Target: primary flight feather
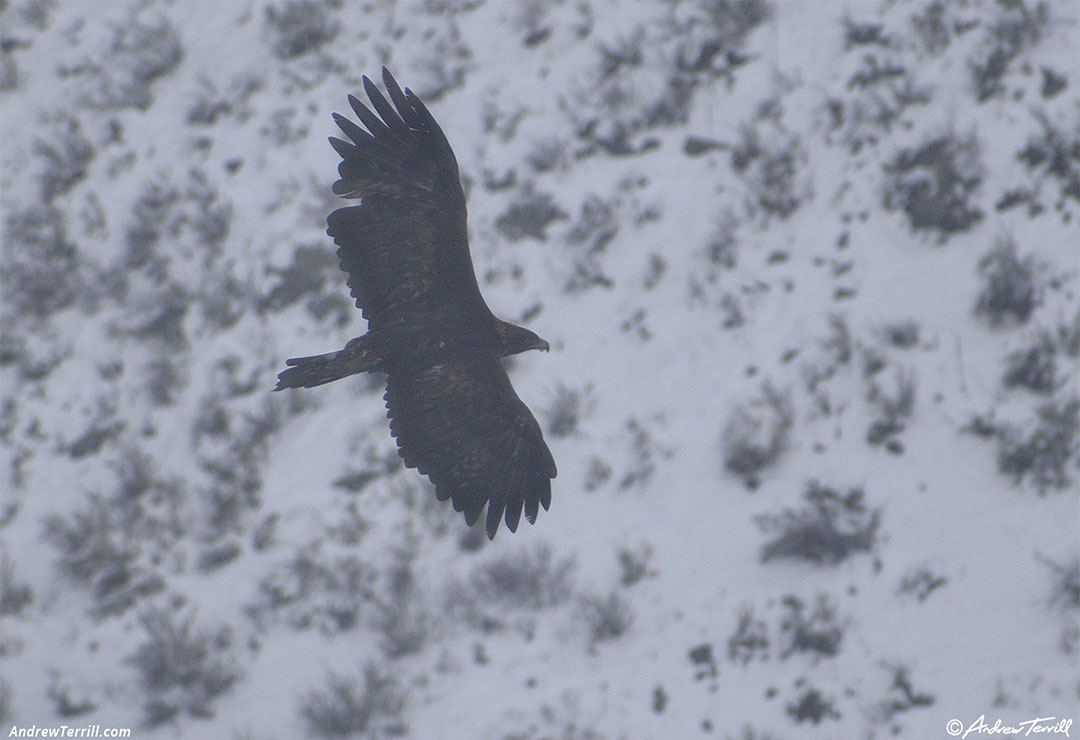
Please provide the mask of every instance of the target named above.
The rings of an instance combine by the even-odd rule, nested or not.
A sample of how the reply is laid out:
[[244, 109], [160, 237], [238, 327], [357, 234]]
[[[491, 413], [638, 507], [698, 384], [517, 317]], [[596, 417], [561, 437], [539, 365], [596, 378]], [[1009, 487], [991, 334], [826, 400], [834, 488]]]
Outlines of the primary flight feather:
[[535, 417], [515, 394], [500, 358], [532, 349], [548, 350], [548, 343], [529, 330], [495, 318], [480, 293], [468, 247], [466, 205], [455, 156], [443, 132], [422, 102], [409, 89], [401, 89], [385, 67], [382, 74], [389, 101], [366, 76], [362, 82], [374, 112], [353, 95], [347, 100], [363, 127], [338, 114], [333, 118], [348, 140], [329, 139], [342, 159], [333, 192], [361, 204], [332, 211], [328, 218], [328, 234], [334, 239], [350, 292], [368, 323], [368, 332], [334, 353], [287, 360], [275, 390], [316, 386], [361, 372], [385, 372], [387, 415], [404, 464], [428, 476], [440, 501], [448, 499], [472, 526], [486, 506], [485, 530], [492, 539], [502, 520], [514, 532], [522, 515], [532, 524], [541, 506], [548, 510], [556, 466]]

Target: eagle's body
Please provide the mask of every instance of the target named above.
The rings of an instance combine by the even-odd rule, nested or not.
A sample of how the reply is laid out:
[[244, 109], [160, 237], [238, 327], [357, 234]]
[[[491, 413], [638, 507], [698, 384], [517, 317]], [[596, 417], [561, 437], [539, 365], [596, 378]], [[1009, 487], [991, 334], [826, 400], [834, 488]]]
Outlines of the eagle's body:
[[332, 138], [329, 142], [342, 157], [334, 192], [344, 197], [361, 199], [361, 205], [338, 209], [328, 216], [328, 234], [334, 238], [351, 293], [368, 322], [368, 332], [334, 353], [290, 360], [275, 389], [313, 387], [360, 372], [385, 372], [388, 416], [403, 462], [431, 478], [440, 501], [449, 498], [471, 526], [487, 503], [486, 532], [492, 538], [505, 514], [506, 525], [515, 532], [522, 510], [532, 523], [541, 505], [547, 510], [556, 467], [535, 418], [515, 394], [500, 358], [531, 349], [548, 349], [548, 345], [531, 331], [495, 318], [480, 293], [468, 248], [465, 199], [452, 149], [424, 104], [408, 90], [402, 91], [385, 67], [382, 75], [393, 106], [365, 76], [363, 85], [378, 116], [351, 95], [348, 100], [367, 131], [338, 114], [333, 117], [352, 143]]

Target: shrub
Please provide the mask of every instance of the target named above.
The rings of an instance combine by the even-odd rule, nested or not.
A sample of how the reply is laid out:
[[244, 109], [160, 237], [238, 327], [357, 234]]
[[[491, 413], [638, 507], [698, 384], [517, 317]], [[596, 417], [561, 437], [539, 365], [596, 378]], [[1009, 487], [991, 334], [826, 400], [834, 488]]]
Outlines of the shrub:
[[1049, 20], [1049, 4], [1043, 1], [1037, 2], [1030, 9], [1024, 0], [999, 3], [1000, 14], [994, 22], [987, 24], [987, 45], [981, 56], [970, 63], [978, 100], [981, 102], [1004, 91], [1004, 86], [1001, 81], [1011, 63], [1019, 54], [1039, 40]]
[[499, 556], [474, 568], [470, 581], [479, 603], [503, 606], [509, 608], [540, 609], [558, 605], [566, 601], [572, 593], [572, 578], [576, 563], [571, 556], [555, 561], [550, 547], [545, 544], [540, 544], [530, 550], [520, 550], [512, 554]]
[[405, 695], [394, 679], [386, 675], [372, 664], [367, 664], [359, 676], [345, 676], [329, 672], [323, 688], [309, 690], [301, 702], [300, 713], [306, 721], [311, 734], [326, 738], [338, 738], [367, 733], [374, 736], [383, 732], [400, 735], [405, 730], [400, 718], [404, 707]]
[[731, 157], [732, 166], [742, 177], [752, 197], [754, 206], [761, 209], [767, 216], [775, 215], [784, 220], [795, 211], [807, 195], [805, 186], [800, 184], [798, 177], [799, 167], [805, 160], [798, 137], [790, 136], [779, 142], [768, 145], [761, 142], [756, 128], [742, 127], [740, 141], [732, 148]]
[[1060, 606], [1067, 609], [1080, 609], [1080, 558], [1073, 558], [1064, 564], [1060, 564], [1036, 552], [1036, 558], [1051, 570], [1052, 584], [1050, 600], [1051, 605]]
[[636, 487], [640, 488], [647, 484], [656, 470], [656, 456], [669, 457], [673, 453], [656, 442], [648, 427], [636, 418], [632, 417], [626, 423], [627, 432], [631, 435], [632, 457], [630, 469], [623, 475], [618, 484], [620, 490], [626, 490]]
[[194, 234], [196, 241], [205, 251], [205, 265], [207, 266], [220, 255], [223, 243], [228, 235], [232, 217], [232, 204], [221, 197], [218, 191], [202, 170], [192, 170], [189, 175], [185, 198], [186, 211], [185, 218], [186, 224]]
[[45, 167], [41, 177], [42, 199], [46, 202], [69, 191], [77, 182], [85, 176], [88, 164], [92, 161], [95, 153], [92, 143], [83, 135], [79, 120], [68, 114], [62, 114], [56, 119], [54, 134], [50, 141], [39, 140], [36, 145], [37, 154], [44, 160]]
[[338, 262], [332, 252], [320, 246], [300, 246], [294, 253], [290, 264], [283, 268], [268, 268], [268, 272], [275, 274], [279, 278], [267, 294], [259, 298], [258, 307], [259, 312], [280, 311], [309, 295], [318, 296], [322, 292], [329, 271], [336, 271]]
[[821, 341], [821, 346], [830, 356], [833, 370], [846, 365], [851, 361], [853, 353], [853, 337], [845, 317], [838, 314], [830, 314], [828, 318], [830, 330], [830, 335], [825, 339]]
[[728, 73], [739, 50], [744, 46], [747, 35], [771, 16], [771, 5], [764, 0], [709, 0], [694, 4], [684, 9], [680, 8], [680, 18], [686, 27], [671, 28], [679, 42], [676, 52], [676, 62], [679, 69], [697, 72], [708, 72], [718, 75]]
[[385, 583], [383, 599], [378, 602], [378, 615], [376, 619], [376, 626], [383, 636], [381, 647], [388, 658], [395, 658], [415, 653], [421, 650], [430, 634], [432, 625], [431, 616], [421, 601], [423, 591], [417, 588], [413, 571], [413, 563], [419, 551], [417, 540], [411, 536], [404, 544], [392, 549], [392, 563], [383, 576]]
[[299, 550], [292, 558], [265, 576], [259, 584], [259, 601], [247, 610], [260, 623], [265, 614], [282, 614], [286, 623], [294, 629], [301, 630], [317, 627], [324, 633], [333, 634], [343, 632], [356, 626], [363, 604], [375, 601], [376, 570], [353, 554], [326, 559], [318, 557], [319, 553]]
[[731, 473], [744, 477], [749, 488], [755, 488], [758, 483], [758, 474], [774, 465], [787, 447], [789, 434], [794, 422], [794, 410], [789, 393], [780, 393], [767, 382], [763, 390], [763, 398], [747, 406], [738, 407], [726, 425], [722, 437], [725, 468]]
[[122, 613], [143, 596], [157, 592], [164, 588], [164, 583], [160, 577], [146, 571], [137, 564], [138, 546], [130, 541], [128, 523], [122, 522], [117, 507], [97, 494], [91, 494], [87, 499], [85, 509], [74, 511], [68, 520], [56, 513], [46, 519], [44, 536], [60, 553], [58, 565], [62, 572], [71, 579], [87, 586], [95, 602], [94, 613], [98, 616]]
[[556, 388], [555, 397], [546, 410], [548, 431], [555, 437], [564, 437], [572, 435], [576, 431], [584, 407], [588, 406], [589, 398], [592, 389], [591, 384], [587, 384], [582, 390], [572, 389], [560, 383]]
[[889, 719], [897, 714], [919, 707], [929, 707], [935, 703], [935, 696], [915, 691], [910, 681], [908, 668], [899, 666], [886, 666], [893, 674], [893, 681], [891, 686], [892, 696], [881, 703], [880, 712], [884, 718]]
[[188, 110], [187, 117], [188, 123], [198, 125], [212, 125], [222, 116], [232, 115], [242, 123], [253, 114], [248, 102], [251, 95], [261, 89], [264, 83], [255, 74], [234, 78], [226, 92], [220, 94], [213, 82], [207, 78], [200, 78], [200, 91], [195, 101]]
[[862, 488], [852, 488], [845, 495], [812, 480], [803, 496], [808, 506], [798, 511], [787, 509], [780, 515], [762, 515], [754, 518], [763, 532], [773, 532], [777, 535], [763, 546], [761, 556], [763, 563], [778, 558], [801, 559], [824, 564], [836, 564], [855, 552], [869, 551], [874, 545], [880, 520], [881, 509], [870, 511], [866, 506]]
[[100, 65], [91, 66], [88, 70], [93, 76], [93, 84], [88, 86], [88, 101], [91, 106], [105, 109], [130, 107], [146, 110], [152, 102], [151, 85], [159, 78], [171, 72], [181, 61], [183, 54], [179, 36], [165, 17], [161, 17], [149, 22], [143, 22], [136, 10], [126, 23], [116, 24], [112, 43]]
[[568, 218], [567, 214], [558, 207], [550, 194], [534, 192], [531, 186], [526, 186], [517, 199], [502, 213], [495, 219], [495, 227], [506, 239], [516, 242], [528, 237], [544, 242], [547, 238], [546, 229], [551, 222]]
[[951, 133], [930, 140], [916, 149], [903, 149], [892, 161], [883, 165], [886, 176], [884, 204], [889, 210], [902, 209], [907, 215], [914, 230], [929, 229], [937, 230], [943, 240], [951, 234], [968, 230], [982, 218], [982, 211], [968, 202], [982, 180], [981, 166], [978, 159], [979, 145], [973, 134], [961, 138]]
[[141, 622], [148, 638], [128, 660], [141, 674], [142, 684], [147, 693], [146, 711], [148, 724], [157, 725], [173, 718], [182, 711], [203, 718], [213, 716], [209, 706], [215, 698], [229, 689], [240, 676], [233, 661], [223, 653], [230, 648], [231, 636], [227, 627], [212, 631], [194, 630], [192, 615], [177, 623], [173, 614], [158, 609], [143, 614]]
[[746, 726], [742, 730], [740, 734], [736, 736], [729, 735], [725, 740], [778, 740], [777, 736], [767, 732], [757, 730], [750, 726]]
[[658, 575], [657, 571], [648, 566], [653, 554], [653, 547], [647, 543], [643, 543], [635, 551], [628, 548], [621, 548], [618, 553], [618, 559], [622, 572], [620, 581], [623, 586], [630, 586], [647, 577], [654, 577]]
[[1041, 300], [1040, 291], [1035, 280], [1035, 265], [1032, 257], [1018, 258], [1015, 242], [1009, 239], [1000, 242], [979, 262], [979, 270], [984, 274], [986, 283], [976, 302], [975, 314], [985, 316], [992, 327], [999, 327], [1010, 321], [1020, 324], [1025, 323]]
[[45, 317], [69, 306], [79, 298], [83, 285], [80, 269], [80, 259], [75, 245], [68, 240], [64, 214], [53, 206], [38, 205], [5, 214], [3, 248], [4, 269], [0, 274], [3, 300], [16, 314], [38, 318]]
[[951, 42], [952, 36], [949, 20], [946, 16], [946, 6], [943, 0], [934, 0], [927, 5], [921, 13], [914, 14], [911, 19], [912, 25], [923, 47], [932, 55], [936, 55], [945, 50]]
[[835, 605], [823, 594], [818, 596], [814, 609], [807, 617], [804, 603], [797, 598], [789, 595], [783, 599], [783, 605], [788, 612], [782, 620], [780, 631], [782, 636], [786, 641], [786, 645], [780, 652], [781, 658], [786, 658], [795, 652], [816, 654], [820, 656], [833, 657], [839, 652], [839, 647], [845, 630], [837, 618]]
[[33, 596], [32, 588], [27, 584], [18, 582], [15, 577], [13, 564], [7, 554], [6, 550], [0, 550], [0, 616], [19, 615], [24, 608], [31, 603]]
[[695, 680], [700, 681], [706, 678], [716, 678], [718, 674], [716, 663], [713, 654], [713, 648], [711, 644], [707, 643], [703, 643], [691, 648], [688, 652], [688, 657], [692, 665], [695, 665]]
[[815, 725], [819, 724], [823, 719], [838, 719], [842, 716], [833, 706], [834, 700], [825, 698], [818, 689], [808, 688], [802, 694], [796, 702], [787, 704], [786, 710], [798, 724], [809, 719]]
[[628, 602], [613, 591], [607, 597], [593, 596], [586, 596], [582, 598], [580, 603], [582, 618], [588, 629], [591, 642], [595, 643], [616, 638], [622, 635], [631, 625], [634, 619], [634, 613]]
[[1050, 336], [1044, 334], [1037, 343], [1026, 350], [1013, 353], [1008, 358], [1008, 366], [1003, 377], [1003, 382], [1006, 388], [1024, 387], [1036, 393], [1052, 394], [1058, 386], [1056, 379], [1056, 356], [1057, 348]]
[[936, 589], [946, 585], [947, 577], [936, 575], [924, 566], [905, 575], [900, 584], [898, 592], [902, 594], [914, 594], [921, 603]]
[[889, 40], [883, 33], [884, 28], [883, 24], [864, 22], [857, 22], [849, 18], [844, 18], [845, 40], [845, 50], [849, 50], [853, 47], [858, 46], [878, 44], [888, 46]]
[[0, 92], [9, 92], [17, 89], [20, 81], [20, 75], [13, 51], [5, 44], [0, 50]]
[[906, 349], [914, 346], [918, 343], [919, 337], [919, 326], [917, 322], [909, 320], [888, 325], [883, 329], [888, 342], [897, 348]]
[[126, 248], [124, 267], [130, 270], [147, 268], [158, 274], [162, 269], [158, 264], [161, 259], [155, 255], [156, 246], [163, 233], [174, 228], [173, 212], [179, 205], [181, 194], [171, 183], [156, 178], [146, 183], [132, 207], [131, 222], [125, 233]]
[[48, 696], [55, 704], [57, 714], [62, 717], [74, 717], [94, 711], [98, 706], [88, 698], [72, 699], [70, 686], [61, 684], [59, 673], [54, 673], [48, 691]]
[[867, 400], [878, 407], [880, 417], [872, 423], [867, 432], [867, 442], [872, 445], [884, 444], [889, 451], [898, 454], [903, 450], [902, 445], [893, 438], [904, 430], [906, 421], [913, 411], [915, 400], [915, 378], [913, 372], [898, 370], [895, 381], [896, 387], [894, 394], [887, 394], [877, 382], [871, 382]]
[[1074, 398], [1060, 406], [1052, 400], [1038, 409], [1038, 422], [1026, 439], [1016, 428], [1008, 427], [997, 430], [999, 439], [998, 464], [1000, 472], [1012, 475], [1016, 484], [1029, 477], [1041, 495], [1051, 488], [1065, 490], [1072, 481], [1065, 468], [1078, 449], [1076, 438], [1080, 423], [1080, 399]]
[[745, 665], [752, 661], [755, 657], [767, 658], [769, 643], [767, 625], [762, 621], [754, 618], [753, 607], [747, 604], [740, 607], [738, 614], [738, 622], [735, 633], [728, 639], [728, 658], [733, 662], [739, 662]]
[[339, 31], [340, 23], [330, 15], [330, 6], [326, 3], [309, 0], [287, 0], [283, 3], [269, 6], [266, 10], [266, 20], [272, 36], [272, 48], [275, 55], [284, 60], [295, 58], [316, 50], [325, 43], [333, 39]]
[[183, 376], [175, 361], [166, 356], [155, 356], [147, 364], [145, 370], [147, 378], [146, 383], [146, 388], [151, 401], [155, 406], [170, 406], [174, 404], [185, 383]]

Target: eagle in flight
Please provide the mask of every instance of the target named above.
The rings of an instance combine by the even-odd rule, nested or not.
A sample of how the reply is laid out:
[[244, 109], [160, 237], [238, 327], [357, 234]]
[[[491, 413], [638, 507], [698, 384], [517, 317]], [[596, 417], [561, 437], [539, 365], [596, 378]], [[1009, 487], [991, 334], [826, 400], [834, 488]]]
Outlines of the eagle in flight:
[[342, 158], [332, 192], [361, 204], [337, 209], [328, 216], [328, 228], [353, 298], [368, 323], [367, 333], [348, 342], [339, 352], [287, 360], [275, 389], [314, 387], [358, 373], [377, 371], [385, 373], [387, 414], [403, 463], [429, 477], [439, 500], [449, 499], [471, 526], [487, 505], [485, 529], [492, 539], [502, 519], [515, 532], [522, 513], [533, 524], [541, 506], [548, 510], [556, 466], [535, 417], [515, 393], [500, 359], [531, 349], [549, 350], [549, 344], [531, 331], [494, 317], [480, 293], [468, 247], [466, 204], [455, 157], [448, 140], [424, 104], [407, 87], [403, 92], [385, 67], [382, 72], [390, 102], [366, 76], [362, 82], [375, 112], [351, 94], [347, 100], [366, 130], [336, 112], [333, 118], [349, 140], [328, 140]]

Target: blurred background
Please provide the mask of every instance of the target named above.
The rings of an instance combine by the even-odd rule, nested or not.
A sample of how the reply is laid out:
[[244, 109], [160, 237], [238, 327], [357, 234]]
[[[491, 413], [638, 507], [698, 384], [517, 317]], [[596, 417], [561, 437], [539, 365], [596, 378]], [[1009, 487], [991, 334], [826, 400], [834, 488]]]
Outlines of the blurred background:
[[[5, 0], [0, 4], [1, 268], [0, 286], [0, 734], [31, 726], [133, 727], [133, 737], [586, 739], [948, 737], [947, 724], [1080, 717], [1080, 537], [1078, 528], [1080, 112], [1080, 4], [1072, 0], [787, 2], [700, 0], [135, 1]], [[385, 418], [382, 377], [357, 377], [312, 390], [270, 394], [285, 358], [332, 351], [365, 331], [325, 230], [338, 158], [325, 139], [339, 133], [330, 118], [384, 66], [425, 101], [455, 148], [468, 199], [473, 260], [486, 300], [499, 317], [528, 326], [553, 346], [508, 362], [515, 389], [538, 417], [559, 466], [550, 513], [492, 541], [435, 498], [428, 480], [401, 466]]]

